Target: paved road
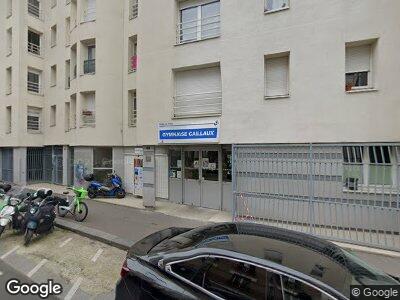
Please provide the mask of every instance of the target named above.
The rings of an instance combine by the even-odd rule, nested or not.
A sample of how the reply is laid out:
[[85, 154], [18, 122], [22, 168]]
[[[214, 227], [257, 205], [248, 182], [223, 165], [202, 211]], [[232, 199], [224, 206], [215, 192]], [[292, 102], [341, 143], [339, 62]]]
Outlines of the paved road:
[[[148, 235], [160, 230], [174, 226], [183, 227], [195, 227], [206, 224], [206, 223], [170, 216], [160, 213], [128, 207], [98, 202], [89, 199], [85, 202], [89, 205], [89, 211], [87, 219], [82, 224], [82, 225], [106, 232], [127, 240], [135, 242]], [[64, 220], [72, 221], [71, 216], [67, 216]]]

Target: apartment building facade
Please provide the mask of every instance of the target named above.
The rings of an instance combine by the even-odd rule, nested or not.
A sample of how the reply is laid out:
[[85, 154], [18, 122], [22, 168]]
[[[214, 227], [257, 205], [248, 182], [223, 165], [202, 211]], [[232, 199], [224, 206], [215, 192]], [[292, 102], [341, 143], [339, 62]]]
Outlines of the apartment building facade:
[[400, 70], [400, 59], [397, 55], [400, 44], [400, 2], [393, 0], [333, 0], [327, 5], [315, 0], [224, 0], [150, 1], [120, 0], [116, 1], [94, 0], [23, 1], [7, 0], [1, 2], [0, 40], [4, 41], [0, 54], [1, 80], [4, 91], [1, 95], [0, 115], [1, 179], [18, 182], [47, 181], [63, 184], [82, 184], [83, 174], [93, 172], [101, 178], [113, 171], [122, 175], [127, 191], [143, 198], [144, 204], [151, 206], [156, 198], [185, 204], [230, 211], [232, 207], [232, 165], [237, 158], [232, 153], [232, 145], [289, 144], [306, 146], [310, 143], [339, 144], [343, 164], [354, 164], [351, 178], [368, 180], [368, 166], [383, 167], [379, 172], [390, 174], [390, 186], [398, 189], [400, 152], [396, 142], [400, 142], [400, 90], [395, 87]]

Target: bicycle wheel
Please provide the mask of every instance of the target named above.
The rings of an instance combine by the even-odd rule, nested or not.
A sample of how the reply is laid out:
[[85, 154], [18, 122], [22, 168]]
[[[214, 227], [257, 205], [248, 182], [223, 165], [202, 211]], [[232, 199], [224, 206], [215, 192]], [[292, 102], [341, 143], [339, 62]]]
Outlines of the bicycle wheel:
[[74, 210], [74, 219], [79, 222], [83, 222], [86, 218], [88, 214], [88, 207], [86, 203], [82, 202], [81, 204], [80, 202], [80, 208], [79, 212], [77, 209], [77, 205], [75, 205]]

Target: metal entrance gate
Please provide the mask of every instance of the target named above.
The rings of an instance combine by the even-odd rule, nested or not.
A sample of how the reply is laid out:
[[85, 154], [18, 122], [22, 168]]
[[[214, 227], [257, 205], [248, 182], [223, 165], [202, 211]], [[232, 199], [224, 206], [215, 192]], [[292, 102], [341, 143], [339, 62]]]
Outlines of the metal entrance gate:
[[1, 167], [1, 177], [3, 181], [9, 182], [13, 182], [13, 149], [11, 148], [4, 148], [3, 147], [1, 155], [2, 153], [1, 160], [2, 158]]
[[27, 148], [27, 180], [29, 183], [36, 182], [46, 182], [58, 184], [63, 184], [63, 150], [61, 146], [48, 146], [50, 147], [38, 148]]
[[334, 240], [366, 245], [400, 251], [400, 145], [394, 144], [376, 145], [323, 145], [311, 144], [309, 145], [233, 145], [233, 218], [237, 221], [253, 221], [309, 233]]

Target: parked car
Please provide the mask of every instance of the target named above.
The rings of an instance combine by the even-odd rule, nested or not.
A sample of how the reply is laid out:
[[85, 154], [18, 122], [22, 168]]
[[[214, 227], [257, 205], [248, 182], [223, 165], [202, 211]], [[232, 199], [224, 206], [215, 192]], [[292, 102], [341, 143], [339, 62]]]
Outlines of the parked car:
[[170, 228], [155, 233], [143, 239], [131, 247], [121, 270], [121, 277], [116, 286], [116, 299], [327, 299], [350, 299], [350, 285], [370, 285], [399, 284], [395, 279], [384, 273], [369, 266], [356, 257], [332, 243], [309, 235], [284, 229], [250, 223], [223, 223], [194, 229], [184, 228]]

